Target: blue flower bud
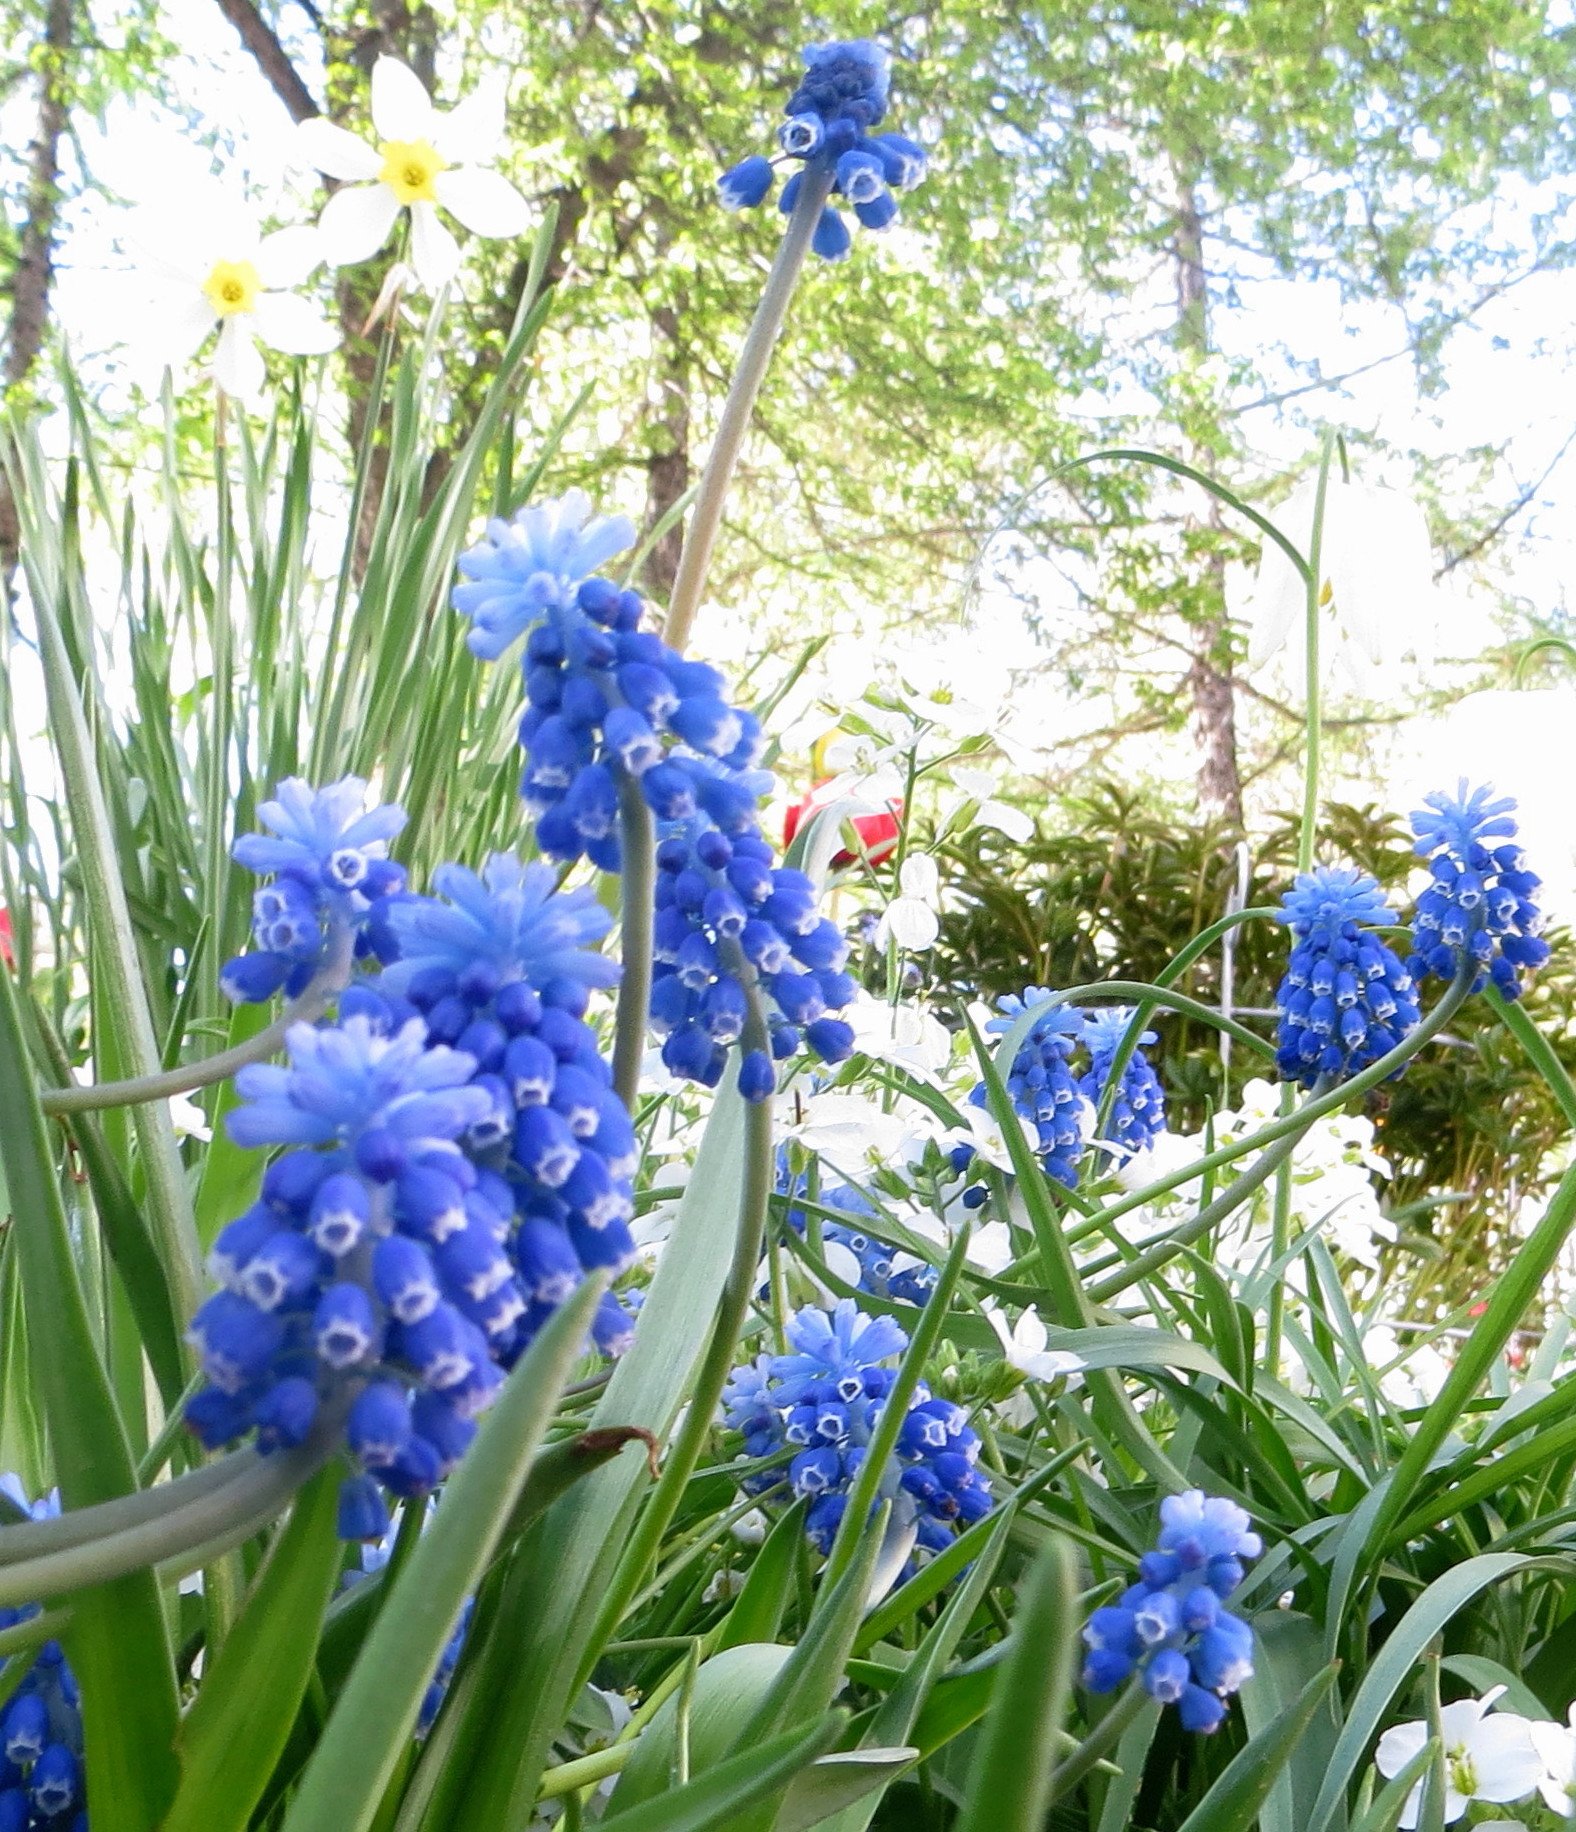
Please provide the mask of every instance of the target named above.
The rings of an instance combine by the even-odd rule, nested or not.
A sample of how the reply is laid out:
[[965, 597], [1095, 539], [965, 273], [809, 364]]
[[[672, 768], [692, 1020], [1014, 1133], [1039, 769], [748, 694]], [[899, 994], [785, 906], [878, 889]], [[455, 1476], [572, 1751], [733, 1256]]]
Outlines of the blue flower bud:
[[208, 1299], [195, 1314], [188, 1336], [200, 1352], [204, 1371], [216, 1387], [232, 1395], [257, 1377], [277, 1352], [283, 1339], [283, 1324], [277, 1316], [261, 1310], [248, 1299], [223, 1290]]
[[1191, 1669], [1186, 1655], [1175, 1649], [1161, 1648], [1149, 1661], [1143, 1671], [1143, 1686], [1158, 1703], [1167, 1704], [1178, 1702], [1191, 1682]]
[[77, 1758], [70, 1748], [59, 1742], [53, 1742], [45, 1748], [35, 1764], [29, 1779], [29, 1789], [34, 1806], [45, 1818], [54, 1818], [68, 1810], [77, 1800], [80, 1790], [80, 1774]]
[[1223, 1721], [1226, 1714], [1226, 1706], [1219, 1697], [1197, 1685], [1190, 1684], [1184, 1690], [1178, 1704], [1179, 1720], [1183, 1729], [1191, 1733], [1212, 1734]]
[[308, 1293], [318, 1277], [321, 1262], [317, 1250], [299, 1234], [289, 1230], [277, 1230], [242, 1267], [237, 1283], [242, 1294], [266, 1312], [293, 1307]]
[[345, 1173], [334, 1173], [320, 1184], [311, 1201], [309, 1232], [318, 1249], [336, 1258], [342, 1258], [359, 1243], [366, 1231], [370, 1217], [370, 1205], [365, 1186], [360, 1179]]
[[839, 261], [847, 257], [851, 250], [851, 236], [845, 221], [835, 208], [828, 206], [823, 209], [812, 237], [812, 248], [817, 255], [829, 262]]
[[374, 1248], [372, 1270], [373, 1282], [378, 1295], [395, 1319], [402, 1323], [414, 1323], [430, 1313], [441, 1297], [437, 1275], [427, 1248], [413, 1239], [397, 1233], [379, 1240]]
[[764, 1052], [753, 1050], [746, 1053], [741, 1062], [738, 1079], [739, 1092], [745, 1100], [754, 1103], [769, 1099], [775, 1091], [776, 1077], [770, 1057]]
[[346, 1427], [347, 1441], [352, 1452], [367, 1469], [381, 1469], [393, 1463], [410, 1441], [413, 1427], [410, 1402], [404, 1389], [391, 1381], [372, 1381], [362, 1388], [352, 1404]]
[[363, 1475], [345, 1479], [340, 1486], [338, 1498], [337, 1525], [338, 1536], [345, 1540], [377, 1541], [386, 1537], [390, 1526], [388, 1510], [377, 1484], [368, 1476]]
[[370, 1299], [360, 1286], [343, 1282], [329, 1286], [317, 1303], [312, 1322], [312, 1342], [318, 1357], [330, 1367], [339, 1370], [361, 1365], [376, 1358], [381, 1349], [382, 1332]]
[[401, 1352], [429, 1385], [440, 1391], [458, 1386], [491, 1360], [485, 1353], [476, 1353], [478, 1333], [450, 1304], [442, 1303], [414, 1324], [402, 1327], [400, 1336]]
[[318, 1413], [318, 1395], [312, 1382], [300, 1376], [289, 1376], [275, 1382], [254, 1408], [252, 1421], [257, 1427], [259, 1448], [265, 1452], [292, 1448], [304, 1442], [311, 1431]]
[[8, 1761], [20, 1767], [26, 1767], [38, 1759], [47, 1744], [49, 1733], [48, 1712], [44, 1700], [35, 1693], [25, 1693], [13, 1699], [0, 1723], [0, 1744]]

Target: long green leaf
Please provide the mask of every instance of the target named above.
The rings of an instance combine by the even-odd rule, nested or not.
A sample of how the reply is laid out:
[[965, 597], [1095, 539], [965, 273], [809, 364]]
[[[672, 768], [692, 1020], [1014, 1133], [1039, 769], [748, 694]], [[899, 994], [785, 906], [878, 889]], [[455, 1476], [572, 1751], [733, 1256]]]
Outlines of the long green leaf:
[[588, 1278], [554, 1316], [518, 1363], [471, 1449], [447, 1485], [443, 1502], [373, 1627], [306, 1771], [285, 1822], [285, 1832], [367, 1832], [418, 1718], [420, 1707], [466, 1596], [474, 1592], [512, 1511], [569, 1375], [580, 1355], [603, 1281]]
[[770, 1802], [835, 1741], [844, 1720], [842, 1714], [834, 1712], [810, 1727], [780, 1736], [733, 1757], [681, 1787], [601, 1822], [606, 1832], [736, 1832], [762, 1804]]
[[[96, 1347], [72, 1253], [64, 1210], [32, 1077], [11, 973], [0, 966], [0, 1143], [27, 1308], [33, 1379], [43, 1403], [56, 1475], [67, 1510], [111, 1500], [136, 1488], [131, 1454]], [[99, 1832], [152, 1832], [170, 1803], [177, 1782], [173, 1745], [179, 1713], [173, 1659], [155, 1579], [141, 1571], [76, 1595], [64, 1640], [82, 1692], [88, 1787]]]
[[1334, 1683], [1338, 1669], [1332, 1662], [1309, 1682], [1288, 1710], [1249, 1740], [1220, 1774], [1178, 1832], [1250, 1832], [1271, 1789]]

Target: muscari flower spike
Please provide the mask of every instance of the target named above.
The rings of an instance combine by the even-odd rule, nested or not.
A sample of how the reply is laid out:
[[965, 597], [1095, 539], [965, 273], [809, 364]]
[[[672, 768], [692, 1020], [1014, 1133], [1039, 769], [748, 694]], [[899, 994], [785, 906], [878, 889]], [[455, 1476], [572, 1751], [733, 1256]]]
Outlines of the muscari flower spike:
[[[897, 133], [871, 134], [885, 116], [889, 95], [891, 59], [884, 49], [868, 39], [809, 46], [804, 50], [805, 73], [785, 107], [786, 119], [778, 135], [783, 157], [803, 163], [783, 187], [779, 208], [791, 214], [805, 181], [829, 180], [831, 195], [844, 199], [861, 225], [873, 230], [887, 229], [897, 216], [896, 194], [914, 188], [924, 178], [928, 156], [915, 142]], [[776, 176], [773, 158], [753, 154], [725, 172], [718, 180], [719, 199], [727, 209], [758, 207], [771, 192]], [[819, 216], [812, 243], [817, 254], [830, 261], [844, 258], [850, 252], [851, 236], [845, 219], [828, 203]]]
[[[876, 1296], [922, 1306], [928, 1299], [939, 1277], [935, 1266], [898, 1251], [862, 1227], [860, 1222], [877, 1218], [877, 1210], [857, 1186], [839, 1181], [822, 1186], [816, 1199], [821, 1207], [833, 1209], [849, 1217], [847, 1223], [822, 1220], [820, 1232], [823, 1243], [843, 1246], [859, 1264], [859, 1288]], [[808, 1227], [806, 1211], [796, 1203], [808, 1196], [802, 1180], [795, 1180], [788, 1169], [786, 1151], [779, 1151], [777, 1193], [791, 1198], [785, 1219], [802, 1236]]]
[[686, 820], [702, 809], [726, 829], [756, 806], [747, 775], [760, 745], [760, 727], [753, 715], [726, 702], [723, 676], [706, 664], [686, 660], [641, 625], [641, 596], [595, 574], [598, 566], [634, 542], [635, 528], [625, 516], [591, 518], [589, 498], [576, 489], [559, 499], [523, 508], [509, 521], [493, 519], [482, 542], [461, 556], [453, 606], [473, 622], [467, 643], [478, 657], [494, 661], [524, 636], [522, 665], [527, 702], [518, 733], [527, 758], [520, 791], [537, 822], [537, 842], [545, 856], [567, 863], [584, 856], [606, 872], [621, 869], [618, 822], [620, 789], [633, 781], [658, 820]]
[[[1079, 1161], [1084, 1150], [1086, 1125], [1093, 1112], [1071, 1069], [1070, 1060], [1083, 1032], [1084, 1018], [1077, 1010], [1053, 1005], [1034, 1021], [1019, 1047], [1005, 1084], [1016, 1111], [1033, 1125], [1037, 1140], [1036, 1150], [1046, 1174], [1070, 1188], [1076, 1187]], [[999, 1034], [1009, 1031], [1024, 1013], [1053, 999], [1050, 989], [1030, 987], [1020, 998], [1010, 994], [997, 1001], [1001, 1016], [988, 1021], [987, 1030]], [[970, 1094], [972, 1104], [987, 1109], [990, 1101], [983, 1081]]]
[[1163, 1705], [1176, 1704], [1184, 1730], [1210, 1734], [1225, 1720], [1227, 1699], [1253, 1674], [1253, 1635], [1249, 1624], [1222, 1608], [1243, 1581], [1243, 1563], [1262, 1552], [1262, 1542], [1245, 1511], [1233, 1502], [1193, 1490], [1161, 1500], [1162, 1527], [1156, 1547], [1139, 1559], [1139, 1578], [1114, 1604], [1095, 1609], [1082, 1633], [1088, 1652], [1082, 1672], [1083, 1684], [1095, 1693], [1110, 1693], [1137, 1673], [1150, 1696]]
[[740, 1090], [748, 1100], [764, 1099], [776, 1088], [773, 1061], [790, 1059], [804, 1042], [824, 1063], [842, 1062], [853, 1052], [854, 1030], [834, 1013], [853, 1001], [858, 988], [843, 970], [849, 946], [834, 922], [820, 916], [815, 885], [802, 872], [773, 865], [773, 850], [755, 824], [752, 801], [750, 814], [733, 822], [730, 833], [702, 813], [667, 827], [657, 848], [653, 952], [655, 964], [650, 1009], [651, 1026], [664, 1039], [661, 1058], [670, 1072], [714, 1087], [722, 1074], [727, 1050], [744, 1032], [748, 1010], [744, 979], [751, 972], [763, 998], [771, 1051], [750, 1050], [740, 1065]]
[[1293, 946], [1275, 998], [1278, 1011], [1277, 1060], [1281, 1075], [1310, 1089], [1321, 1077], [1344, 1078], [1367, 1067], [1396, 1046], [1418, 1021], [1419, 1009], [1413, 975], [1390, 948], [1369, 930], [1394, 925], [1397, 919], [1375, 879], [1352, 868], [1321, 867], [1299, 875], [1276, 917], [1291, 930]]
[[[609, 925], [590, 893], [552, 894], [550, 869], [496, 855], [482, 878], [450, 866], [437, 874], [452, 903], [402, 897], [389, 918], [411, 955], [343, 994], [337, 1025], [291, 1027], [288, 1066], [250, 1065], [235, 1078], [244, 1102], [227, 1119], [232, 1140], [245, 1147], [293, 1146], [264, 1172], [260, 1200], [218, 1236], [209, 1266], [222, 1289], [199, 1309], [191, 1328], [209, 1385], [188, 1404], [188, 1421], [206, 1445], [229, 1443], [254, 1428], [264, 1451], [301, 1443], [324, 1414], [340, 1425], [363, 1473], [341, 1489], [340, 1530], [346, 1538], [375, 1538], [388, 1529], [383, 1493], [420, 1499], [459, 1461], [507, 1369], [591, 1265], [627, 1265], [635, 1135], [583, 1015], [591, 989], [617, 970], [587, 948]], [[627, 1322], [616, 1298], [599, 1308], [592, 1338], [606, 1349], [628, 1338]]]
[[405, 826], [405, 812], [395, 804], [366, 807], [367, 783], [348, 777], [320, 791], [296, 777], [279, 783], [275, 799], [259, 804], [258, 817], [273, 833], [242, 835], [234, 843], [231, 854], [244, 868], [272, 879], [253, 894], [253, 950], [230, 961], [220, 971], [220, 987], [237, 1003], [263, 1002], [279, 992], [296, 997], [342, 947], [348, 969], [351, 950], [361, 955], [372, 951], [377, 925], [390, 900], [405, 888], [404, 868], [387, 858], [387, 843]]
[[[908, 1346], [907, 1335], [892, 1318], [863, 1316], [851, 1300], [841, 1300], [830, 1314], [810, 1306], [796, 1311], [784, 1328], [792, 1353], [762, 1357], [733, 1371], [723, 1397], [724, 1420], [743, 1435], [745, 1453], [754, 1460], [792, 1452], [785, 1472], [774, 1467], [746, 1477], [746, 1492], [765, 1493], [785, 1479], [796, 1497], [809, 1498], [806, 1533], [820, 1552], [829, 1553], [847, 1506], [848, 1495], [894, 1380], [893, 1362]], [[890, 1466], [883, 1473], [876, 1500], [892, 1502], [894, 1528], [914, 1531], [916, 1548], [933, 1553], [951, 1544], [955, 1529], [980, 1520], [992, 1506], [988, 1478], [977, 1466], [980, 1443], [960, 1406], [936, 1397], [921, 1383], [915, 1387]]]
[[[1140, 1034], [1118, 1084], [1107, 1123], [1106, 1137], [1129, 1153], [1142, 1152], [1166, 1127], [1163, 1088], [1155, 1071], [1143, 1055], [1143, 1048], [1156, 1044], [1157, 1034], [1147, 1029]], [[1117, 1007], [1086, 1013], [1082, 1039], [1089, 1052], [1090, 1066], [1077, 1084], [1080, 1091], [1097, 1113], [1106, 1093], [1114, 1061], [1133, 1014], [1130, 1008]]]
[[[41, 1643], [20, 1681], [0, 1709], [0, 1828], [7, 1832], [86, 1832], [87, 1820], [83, 1780], [83, 1737], [79, 1687], [57, 1640]], [[22, 1513], [33, 1519], [51, 1518], [60, 1512], [58, 1491], [32, 1502], [15, 1473], [0, 1474], [0, 1490]], [[40, 1614], [39, 1605], [0, 1608], [0, 1630], [14, 1627]]]
[[1515, 799], [1495, 796], [1491, 786], [1472, 788], [1462, 779], [1455, 795], [1436, 790], [1411, 817], [1416, 853], [1428, 862], [1432, 882], [1417, 900], [1410, 970], [1420, 981], [1430, 975], [1450, 982], [1467, 960], [1476, 968], [1471, 990], [1479, 990], [1487, 977], [1507, 1001], [1520, 997], [1522, 970], [1535, 970], [1547, 960], [1550, 949], [1540, 935], [1544, 919], [1535, 902], [1542, 880], [1528, 869], [1516, 840]]

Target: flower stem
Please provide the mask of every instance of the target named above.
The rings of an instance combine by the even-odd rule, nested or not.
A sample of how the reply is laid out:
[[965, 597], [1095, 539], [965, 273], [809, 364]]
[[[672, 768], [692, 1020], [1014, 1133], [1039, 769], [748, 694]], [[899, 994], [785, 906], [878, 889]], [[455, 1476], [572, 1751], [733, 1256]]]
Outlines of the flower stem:
[[645, 1044], [653, 973], [654, 837], [652, 818], [637, 781], [625, 775], [620, 784], [620, 832], [622, 859], [621, 953], [623, 972], [618, 991], [613, 1056], [614, 1089], [628, 1110], [633, 1114]]
[[1308, 871], [1312, 866], [1319, 804], [1321, 733], [1320, 622], [1322, 613], [1324, 524], [1330, 473], [1335, 444], [1334, 430], [1326, 430], [1323, 441], [1316, 490], [1305, 594], [1306, 725], [1303, 811], [1299, 832], [1298, 871]]
[[288, 1030], [298, 1022], [314, 1022], [349, 981], [353, 942], [348, 929], [337, 940], [328, 962], [295, 1000], [286, 1006], [279, 1018], [247, 1041], [188, 1064], [124, 1080], [43, 1090], [39, 1095], [41, 1109], [48, 1115], [61, 1115], [156, 1102], [216, 1084], [232, 1077], [239, 1068], [268, 1057], [282, 1048]]
[[687, 528], [663, 630], [664, 640], [675, 650], [684, 650], [700, 603], [728, 489], [756, 401], [818, 221], [831, 189], [832, 173], [805, 166], [798, 197], [751, 324], [724, 406]]
[[1152, 1702], [1139, 1681], [1134, 1680], [1120, 1698], [1070, 1755], [1058, 1764], [1051, 1778], [1047, 1804], [1058, 1799], [1080, 1784], [1114, 1746], [1128, 1727], [1136, 1720], [1144, 1706]]

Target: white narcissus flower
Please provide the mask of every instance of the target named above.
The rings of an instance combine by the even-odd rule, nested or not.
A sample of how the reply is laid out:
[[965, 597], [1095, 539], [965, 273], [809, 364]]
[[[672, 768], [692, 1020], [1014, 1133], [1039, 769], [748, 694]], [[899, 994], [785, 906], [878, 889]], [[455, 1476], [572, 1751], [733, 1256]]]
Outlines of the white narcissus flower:
[[855, 1051], [859, 1054], [900, 1066], [928, 1083], [937, 1084], [937, 1072], [947, 1067], [952, 1055], [952, 1035], [931, 1013], [913, 1004], [891, 1005], [860, 990], [854, 1003], [841, 1013], [855, 1032]]
[[486, 239], [523, 235], [530, 221], [529, 205], [511, 183], [488, 168], [501, 149], [506, 120], [502, 80], [481, 86], [447, 114], [437, 111], [420, 79], [398, 59], [379, 57], [371, 77], [371, 107], [376, 147], [322, 118], [307, 120], [296, 128], [299, 161], [346, 184], [329, 199], [318, 222], [327, 261], [339, 267], [370, 259], [386, 242], [401, 209], [410, 209], [411, 263], [423, 287], [435, 293], [452, 281], [460, 265], [460, 247], [437, 213], [440, 205], [473, 233]]
[[[1405, 494], [1330, 477], [1326, 490], [1319, 567], [1321, 595], [1320, 678], [1339, 664], [1354, 689], [1372, 686], [1363, 665], [1377, 667], [1397, 662], [1410, 650], [1427, 660], [1445, 598], [1434, 585], [1428, 528], [1420, 507]], [[1306, 584], [1278, 543], [1265, 537], [1250, 609], [1249, 664], [1258, 669], [1284, 647], [1288, 675], [1299, 692], [1305, 684]], [[1312, 478], [1300, 484], [1270, 517], [1305, 557], [1310, 553], [1318, 484]]]
[[940, 897], [939, 872], [934, 858], [924, 854], [910, 854], [899, 870], [899, 895], [890, 902], [875, 932], [875, 945], [881, 949], [890, 939], [909, 952], [922, 951], [932, 946], [940, 933], [938, 909]]
[[305, 282], [324, 258], [315, 231], [301, 226], [262, 235], [256, 218], [238, 198], [215, 193], [185, 199], [182, 216], [143, 211], [126, 236], [137, 254], [137, 278], [146, 297], [150, 354], [161, 367], [176, 369], [192, 358], [217, 324], [219, 334], [210, 366], [213, 379], [224, 394], [245, 402], [261, 394], [267, 374], [257, 342], [291, 355], [323, 355], [338, 345], [339, 333], [308, 301], [289, 290]]
[[[1539, 1788], [1546, 1774], [1546, 1764], [1534, 1741], [1530, 1721], [1511, 1713], [1494, 1713], [1490, 1709], [1506, 1689], [1498, 1686], [1477, 1700], [1466, 1699], [1443, 1707], [1440, 1715], [1445, 1745], [1446, 1793], [1443, 1818], [1448, 1824], [1460, 1819], [1475, 1799], [1503, 1804], [1523, 1798]], [[1382, 1776], [1393, 1779], [1426, 1744], [1430, 1733], [1426, 1722], [1412, 1722], [1392, 1727], [1380, 1738], [1375, 1759]], [[1420, 1780], [1409, 1795], [1398, 1824], [1408, 1832], [1418, 1824], [1424, 1782]]]
[[1537, 1785], [1544, 1801], [1551, 1811], [1563, 1817], [1576, 1813], [1576, 1703], [1569, 1708], [1567, 1725], [1535, 1720], [1530, 1722], [1531, 1737], [1544, 1765], [1545, 1773]]
[[1015, 1324], [1009, 1326], [1003, 1312], [995, 1303], [987, 1303], [982, 1309], [1002, 1345], [1003, 1357], [1009, 1365], [1031, 1379], [1049, 1381], [1080, 1372], [1087, 1366], [1083, 1358], [1069, 1351], [1051, 1351], [1047, 1349], [1048, 1330], [1032, 1305], [1021, 1313]]

